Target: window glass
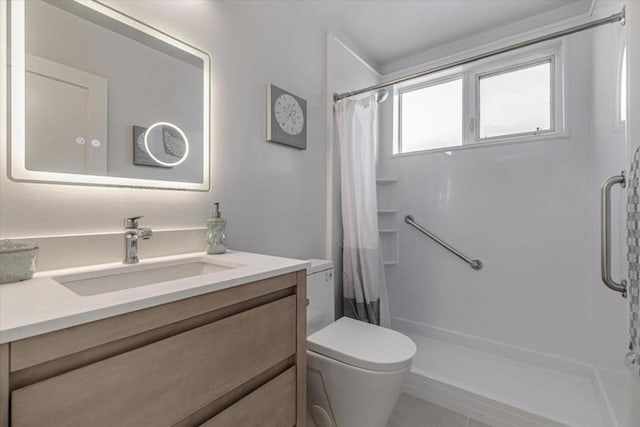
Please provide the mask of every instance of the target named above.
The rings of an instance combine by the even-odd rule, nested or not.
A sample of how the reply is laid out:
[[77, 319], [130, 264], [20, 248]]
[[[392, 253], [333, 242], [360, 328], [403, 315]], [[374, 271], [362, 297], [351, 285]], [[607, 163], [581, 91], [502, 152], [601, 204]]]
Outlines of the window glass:
[[551, 81], [552, 64], [550, 60], [546, 62], [498, 74], [479, 77], [479, 139], [512, 135], [533, 134], [552, 130], [552, 111], [551, 107], [552, 93]]
[[401, 132], [401, 152], [408, 152], [441, 148], [462, 145], [463, 137], [462, 133], [463, 109], [462, 88], [463, 90], [462, 78], [401, 93], [400, 99], [401, 105], [401, 116], [400, 120]]

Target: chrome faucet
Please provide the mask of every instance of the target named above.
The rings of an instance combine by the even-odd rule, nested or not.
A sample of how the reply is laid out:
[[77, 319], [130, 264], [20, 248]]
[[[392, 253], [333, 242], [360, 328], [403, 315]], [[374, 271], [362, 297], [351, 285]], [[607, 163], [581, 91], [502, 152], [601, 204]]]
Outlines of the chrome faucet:
[[141, 216], [125, 218], [125, 232], [124, 236], [125, 240], [125, 257], [123, 263], [126, 264], [134, 264], [140, 262], [137, 254], [138, 248], [138, 239], [148, 240], [152, 235], [152, 229], [148, 228], [139, 228], [138, 220], [143, 217]]

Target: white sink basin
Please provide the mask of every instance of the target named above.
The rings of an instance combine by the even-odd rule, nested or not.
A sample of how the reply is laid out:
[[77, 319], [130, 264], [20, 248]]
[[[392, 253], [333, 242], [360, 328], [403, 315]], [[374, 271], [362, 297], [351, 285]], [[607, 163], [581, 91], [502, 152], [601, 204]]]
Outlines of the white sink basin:
[[197, 258], [191, 258], [175, 261], [121, 266], [92, 272], [53, 277], [54, 280], [80, 296], [89, 296], [102, 294], [165, 282], [229, 270], [237, 266], [224, 265]]

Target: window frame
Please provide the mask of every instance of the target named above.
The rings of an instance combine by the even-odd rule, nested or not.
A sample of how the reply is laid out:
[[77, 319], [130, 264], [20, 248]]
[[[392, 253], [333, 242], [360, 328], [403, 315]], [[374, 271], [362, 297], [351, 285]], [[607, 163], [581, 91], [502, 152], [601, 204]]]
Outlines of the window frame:
[[[427, 76], [413, 82], [405, 82], [394, 85], [393, 90], [392, 120], [393, 138], [391, 157], [396, 157], [453, 151], [506, 144], [568, 138], [567, 106], [565, 105], [564, 58], [565, 40], [557, 40], [519, 50], [518, 52], [503, 54], [496, 58], [490, 58], [468, 65], [437, 73], [433, 76]], [[550, 129], [545, 131], [503, 135], [485, 138], [479, 138], [479, 102], [479, 78], [491, 75], [497, 75], [525, 68], [549, 61], [551, 65], [550, 86], [551, 96]], [[400, 106], [400, 96], [404, 93], [457, 79], [462, 77], [462, 99], [462, 145], [403, 152]]]

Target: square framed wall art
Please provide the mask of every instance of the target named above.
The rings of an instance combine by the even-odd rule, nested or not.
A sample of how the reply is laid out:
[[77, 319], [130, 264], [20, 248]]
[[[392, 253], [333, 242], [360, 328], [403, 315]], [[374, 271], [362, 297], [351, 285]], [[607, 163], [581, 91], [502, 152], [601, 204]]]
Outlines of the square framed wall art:
[[267, 87], [267, 141], [282, 144], [303, 150], [307, 149], [307, 104], [305, 100], [270, 83]]

